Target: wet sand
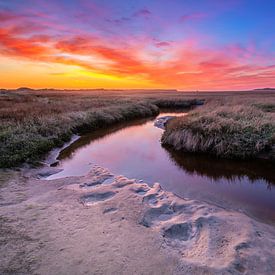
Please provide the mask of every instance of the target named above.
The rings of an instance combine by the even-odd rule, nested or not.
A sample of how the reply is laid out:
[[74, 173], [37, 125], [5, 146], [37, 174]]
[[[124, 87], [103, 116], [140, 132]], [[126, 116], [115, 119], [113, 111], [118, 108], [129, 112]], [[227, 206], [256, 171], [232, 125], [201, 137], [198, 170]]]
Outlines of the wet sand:
[[273, 226], [258, 222], [242, 213], [226, 210], [210, 204], [188, 199], [183, 199], [163, 190], [159, 184], [150, 187], [145, 183], [115, 175], [106, 169], [95, 165], [86, 176], [61, 178], [49, 181], [40, 177], [51, 173], [57, 168], [48, 168], [0, 173], [5, 178], [1, 184], [1, 202], [0, 213], [1, 225], [0, 274], [7, 274], [205, 274], [275, 274], [275, 230]]

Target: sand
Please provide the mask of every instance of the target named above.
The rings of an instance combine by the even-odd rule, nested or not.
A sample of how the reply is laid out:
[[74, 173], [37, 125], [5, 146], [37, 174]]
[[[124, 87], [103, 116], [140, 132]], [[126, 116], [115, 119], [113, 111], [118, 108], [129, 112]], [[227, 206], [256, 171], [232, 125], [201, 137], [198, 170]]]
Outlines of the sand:
[[1, 172], [1, 178], [5, 177], [1, 184], [0, 231], [0, 274], [275, 274], [275, 227], [256, 221], [242, 213], [231, 211], [198, 201], [180, 198], [171, 193], [162, 190], [161, 185], [156, 183], [152, 188], [142, 181], [114, 175], [106, 169], [95, 165], [87, 176], [71, 177], [48, 181], [40, 177], [53, 173], [57, 168], [47, 168], [8, 172]]
[[160, 117], [155, 120], [154, 125], [154, 126], [163, 130], [165, 129], [165, 125], [168, 121], [169, 120], [173, 118], [175, 118], [175, 116], [162, 116], [164, 117]]

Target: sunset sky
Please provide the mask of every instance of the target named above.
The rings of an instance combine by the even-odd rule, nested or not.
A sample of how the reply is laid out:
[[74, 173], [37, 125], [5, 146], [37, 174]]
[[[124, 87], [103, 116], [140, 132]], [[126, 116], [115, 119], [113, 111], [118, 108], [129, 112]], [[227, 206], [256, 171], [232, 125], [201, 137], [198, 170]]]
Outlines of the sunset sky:
[[173, 88], [181, 90], [233, 90], [266, 87], [275, 87], [275, 0], [123, 0], [15, 0], [0, 0], [0, 88], [16, 88], [22, 86], [37, 88]]

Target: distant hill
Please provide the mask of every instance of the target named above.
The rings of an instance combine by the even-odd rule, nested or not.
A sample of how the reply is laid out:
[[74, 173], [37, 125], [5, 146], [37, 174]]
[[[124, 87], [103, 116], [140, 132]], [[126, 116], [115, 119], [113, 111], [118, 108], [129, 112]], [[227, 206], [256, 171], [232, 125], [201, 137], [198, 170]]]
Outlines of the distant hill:
[[275, 91], [275, 88], [256, 88], [258, 89], [254, 89], [254, 91]]
[[21, 87], [17, 89], [15, 90], [17, 91], [33, 91], [33, 89], [26, 87]]

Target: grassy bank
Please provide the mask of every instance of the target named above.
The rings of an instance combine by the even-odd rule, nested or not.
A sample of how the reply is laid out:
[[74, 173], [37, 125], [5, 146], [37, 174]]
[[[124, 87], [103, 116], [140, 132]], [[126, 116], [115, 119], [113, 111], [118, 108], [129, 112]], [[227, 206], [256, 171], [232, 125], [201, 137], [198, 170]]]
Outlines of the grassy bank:
[[0, 167], [13, 167], [25, 162], [31, 162], [39, 160], [45, 153], [69, 140], [72, 134], [80, 134], [138, 118], [153, 116], [159, 112], [159, 108], [183, 108], [203, 103], [201, 99], [206, 99], [206, 105], [192, 111], [186, 119], [177, 119], [169, 123], [163, 137], [162, 142], [187, 151], [194, 151], [209, 152], [220, 156], [244, 158], [250, 156], [254, 156], [270, 147], [274, 139], [274, 111], [275, 101], [274, 96], [271, 92], [255, 93], [235, 93], [235, 97], [227, 93], [182, 93], [175, 91], [152, 91], [148, 90], [112, 91], [95, 90], [91, 91], [57, 91], [53, 90], [31, 91], [0, 91]]
[[0, 92], [0, 167], [13, 167], [24, 162], [32, 162], [40, 159], [45, 153], [69, 140], [72, 134], [80, 134], [130, 120], [158, 115], [159, 107], [166, 102], [167, 107], [174, 107], [175, 103], [189, 106], [195, 103], [193, 99], [176, 92], [169, 96], [169, 93], [162, 93], [146, 91], [112, 91], [57, 91], [49, 90], [47, 91], [4, 91]]
[[[5, 123], [2, 123], [0, 127], [1, 131], [0, 138], [0, 167], [10, 167], [26, 161], [32, 161], [37, 160], [45, 153], [57, 146], [59, 146], [68, 141], [73, 133], [82, 133], [101, 128], [120, 122], [143, 117], [157, 115], [159, 109], [154, 105], [140, 102], [135, 104], [124, 102], [117, 102], [114, 104], [98, 108], [99, 107], [92, 107], [83, 111], [80, 105], [80, 109], [74, 111], [70, 110], [61, 112], [55, 112], [49, 113], [43, 108], [38, 108], [35, 106], [31, 116], [29, 115], [18, 118], [18, 113], [15, 112], [14, 116], [7, 119]], [[1, 116], [3, 122], [4, 117]]]
[[[247, 96], [231, 96], [209, 99], [204, 106], [198, 108], [191, 112], [187, 116], [173, 119], [167, 123], [165, 132], [162, 137], [162, 143], [165, 145], [170, 145], [179, 150], [194, 152], [210, 153], [219, 157], [232, 158], [252, 158], [271, 151], [272, 147], [275, 143], [275, 95], [264, 96], [252, 94], [247, 94]], [[271, 153], [269, 157], [274, 156]]]

